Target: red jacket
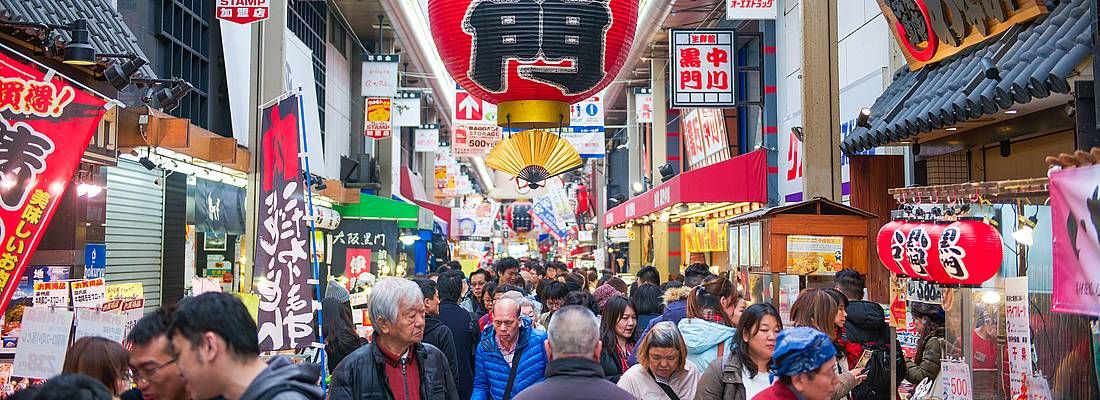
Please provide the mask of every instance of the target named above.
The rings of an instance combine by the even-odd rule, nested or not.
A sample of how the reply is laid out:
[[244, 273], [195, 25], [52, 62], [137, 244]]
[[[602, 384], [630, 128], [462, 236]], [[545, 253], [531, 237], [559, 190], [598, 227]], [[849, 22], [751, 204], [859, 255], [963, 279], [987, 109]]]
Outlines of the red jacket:
[[798, 398], [792, 390], [785, 384], [778, 380], [776, 380], [772, 385], [755, 396], [752, 400], [798, 400]]

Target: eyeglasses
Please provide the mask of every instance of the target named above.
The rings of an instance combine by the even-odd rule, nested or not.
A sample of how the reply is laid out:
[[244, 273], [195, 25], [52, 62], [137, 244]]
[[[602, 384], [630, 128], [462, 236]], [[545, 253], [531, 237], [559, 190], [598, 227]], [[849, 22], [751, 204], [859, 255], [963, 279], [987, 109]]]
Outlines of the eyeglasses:
[[149, 383], [149, 379], [156, 375], [159, 371], [168, 366], [177, 362], [179, 358], [172, 358], [172, 359], [156, 367], [144, 372], [139, 372], [135, 370], [131, 370], [131, 374], [133, 382], [139, 384]]

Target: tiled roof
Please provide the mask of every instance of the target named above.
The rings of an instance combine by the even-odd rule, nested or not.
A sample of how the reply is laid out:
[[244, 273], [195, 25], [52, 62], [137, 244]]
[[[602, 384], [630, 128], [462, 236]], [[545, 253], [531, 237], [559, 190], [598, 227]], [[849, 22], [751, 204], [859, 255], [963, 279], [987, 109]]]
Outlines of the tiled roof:
[[[91, 43], [98, 53], [133, 53], [149, 61], [138, 45], [136, 37], [125, 24], [121, 15], [105, 0], [0, 0], [0, 19], [15, 21], [57, 24], [67, 24], [74, 20], [83, 18], [88, 20]], [[147, 64], [141, 71], [147, 77], [155, 78], [157, 76]], [[69, 32], [62, 30], [56, 30], [64, 43], [70, 39]]]
[[[1048, 0], [1047, 5], [1051, 12], [1028, 23], [1011, 29], [1000, 36], [943, 62], [914, 72], [905, 67], [895, 75], [895, 80], [871, 108], [870, 128], [858, 127], [844, 139], [840, 146], [845, 153], [853, 154], [988, 115], [1056, 93], [1068, 93], [1071, 86], [1067, 79], [1074, 69], [1093, 52], [1091, 13], [1088, 0]], [[999, 69], [1002, 80], [998, 81], [984, 77], [980, 60], [987, 57]]]

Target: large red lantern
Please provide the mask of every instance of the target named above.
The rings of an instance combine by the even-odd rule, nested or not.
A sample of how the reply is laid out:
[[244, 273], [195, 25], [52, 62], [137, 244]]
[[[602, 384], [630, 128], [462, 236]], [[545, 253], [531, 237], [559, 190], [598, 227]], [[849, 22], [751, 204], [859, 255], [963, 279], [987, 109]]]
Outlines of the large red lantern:
[[632, 44], [637, 22], [638, 0], [428, 0], [428, 10], [432, 34], [441, 57], [452, 77], [466, 90], [478, 98], [498, 105], [498, 124], [524, 128], [550, 128], [569, 123], [570, 105], [593, 95], [612, 82], [625, 62]]
[[947, 278], [942, 283], [969, 286], [978, 286], [994, 276], [999, 271], [1002, 261], [1003, 254], [1002, 239], [1000, 233], [993, 227], [977, 217], [966, 217], [945, 227], [939, 236], [937, 244], [939, 258]]
[[950, 222], [942, 221], [928, 222], [922, 225], [927, 232], [931, 241], [931, 247], [928, 254], [927, 272], [929, 277], [929, 281], [942, 284], [947, 279], [947, 275], [938, 256], [938, 244], [941, 234]]
[[905, 234], [899, 229], [905, 222], [897, 219], [884, 225], [880, 230], [876, 238], [876, 245], [879, 258], [883, 265], [894, 274], [906, 274], [901, 266], [902, 262], [906, 261], [904, 242]]
[[933, 240], [931, 234], [932, 225], [925, 222], [908, 222], [901, 227], [906, 231], [905, 245], [907, 262], [903, 267], [908, 266], [906, 272], [910, 277], [930, 281], [931, 277], [928, 272], [929, 265], [931, 258], [936, 256], [933, 252]]

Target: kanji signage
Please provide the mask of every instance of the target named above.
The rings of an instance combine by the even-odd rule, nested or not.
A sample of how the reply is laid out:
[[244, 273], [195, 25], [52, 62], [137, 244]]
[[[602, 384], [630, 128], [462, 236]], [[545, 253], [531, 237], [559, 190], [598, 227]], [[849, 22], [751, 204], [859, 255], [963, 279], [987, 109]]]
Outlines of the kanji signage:
[[256, 289], [259, 294], [259, 336], [261, 349], [265, 351], [307, 348], [315, 341], [312, 288], [307, 281], [312, 278], [307, 248], [310, 240], [306, 223], [303, 217], [307, 215], [299, 156], [300, 140], [299, 97], [291, 96], [263, 110], [259, 154], [260, 194], [257, 222], [257, 243], [254, 256], [255, 264]]
[[1013, 26], [1029, 21], [1048, 12], [1044, 2], [1038, 0], [1000, 1], [953, 1], [931, 0], [877, 0], [912, 70], [916, 70], [959, 53], [972, 46], [1004, 32]]
[[391, 111], [392, 107], [392, 100], [388, 98], [367, 98], [365, 102], [365, 111], [366, 115], [364, 133], [365, 136], [373, 139], [385, 139], [391, 137], [393, 130], [393, 126], [391, 121], [392, 115]]
[[415, 138], [414, 147], [414, 151], [432, 153], [439, 151], [439, 130], [438, 125], [431, 124], [429, 125], [423, 125], [415, 129], [414, 138]]
[[764, 19], [775, 20], [778, 15], [778, 7], [779, 1], [775, 0], [727, 0], [726, 17], [727, 20], [741, 20]]
[[673, 29], [670, 33], [670, 46], [672, 65], [672, 72], [670, 78], [671, 91], [669, 96], [672, 108], [707, 107], [727, 108], [735, 106], [735, 55], [734, 51], [735, 35], [734, 30], [716, 29], [684, 30]]
[[27, 264], [33, 255], [67, 188], [85, 149], [105, 112], [105, 101], [72, 86], [59, 74], [45, 71], [0, 53], [0, 177], [0, 219], [4, 223], [0, 227], [0, 286], [3, 290], [0, 300], [0, 310], [6, 309]]
[[344, 275], [350, 278], [366, 273], [380, 274], [383, 264], [389, 263], [399, 250], [399, 229], [396, 220], [372, 220], [344, 218], [336, 229], [330, 234], [332, 268], [334, 273], [338, 273], [342, 270]]
[[649, 88], [634, 88], [635, 100], [635, 111], [637, 123], [653, 123], [653, 118], [654, 108], [652, 90]]
[[713, 164], [730, 158], [730, 154], [724, 114], [721, 109], [707, 108], [701, 108], [689, 111], [681, 119], [680, 123], [681, 131], [689, 164], [693, 167], [699, 167]]
[[216, 13], [218, 19], [240, 24], [249, 24], [265, 20], [269, 17], [269, 11], [270, 5], [268, 0], [217, 0]]
[[516, 0], [512, 1], [478, 0], [429, 0], [428, 7], [432, 33], [441, 56], [452, 77], [465, 89], [478, 98], [486, 100], [501, 107], [497, 122], [503, 126], [509, 119], [516, 128], [531, 128], [524, 123], [559, 124], [559, 115], [568, 115], [569, 105], [593, 95], [613, 80], [625, 61], [632, 43], [637, 21], [638, 2], [634, 0], [579, 1], [573, 0]]

